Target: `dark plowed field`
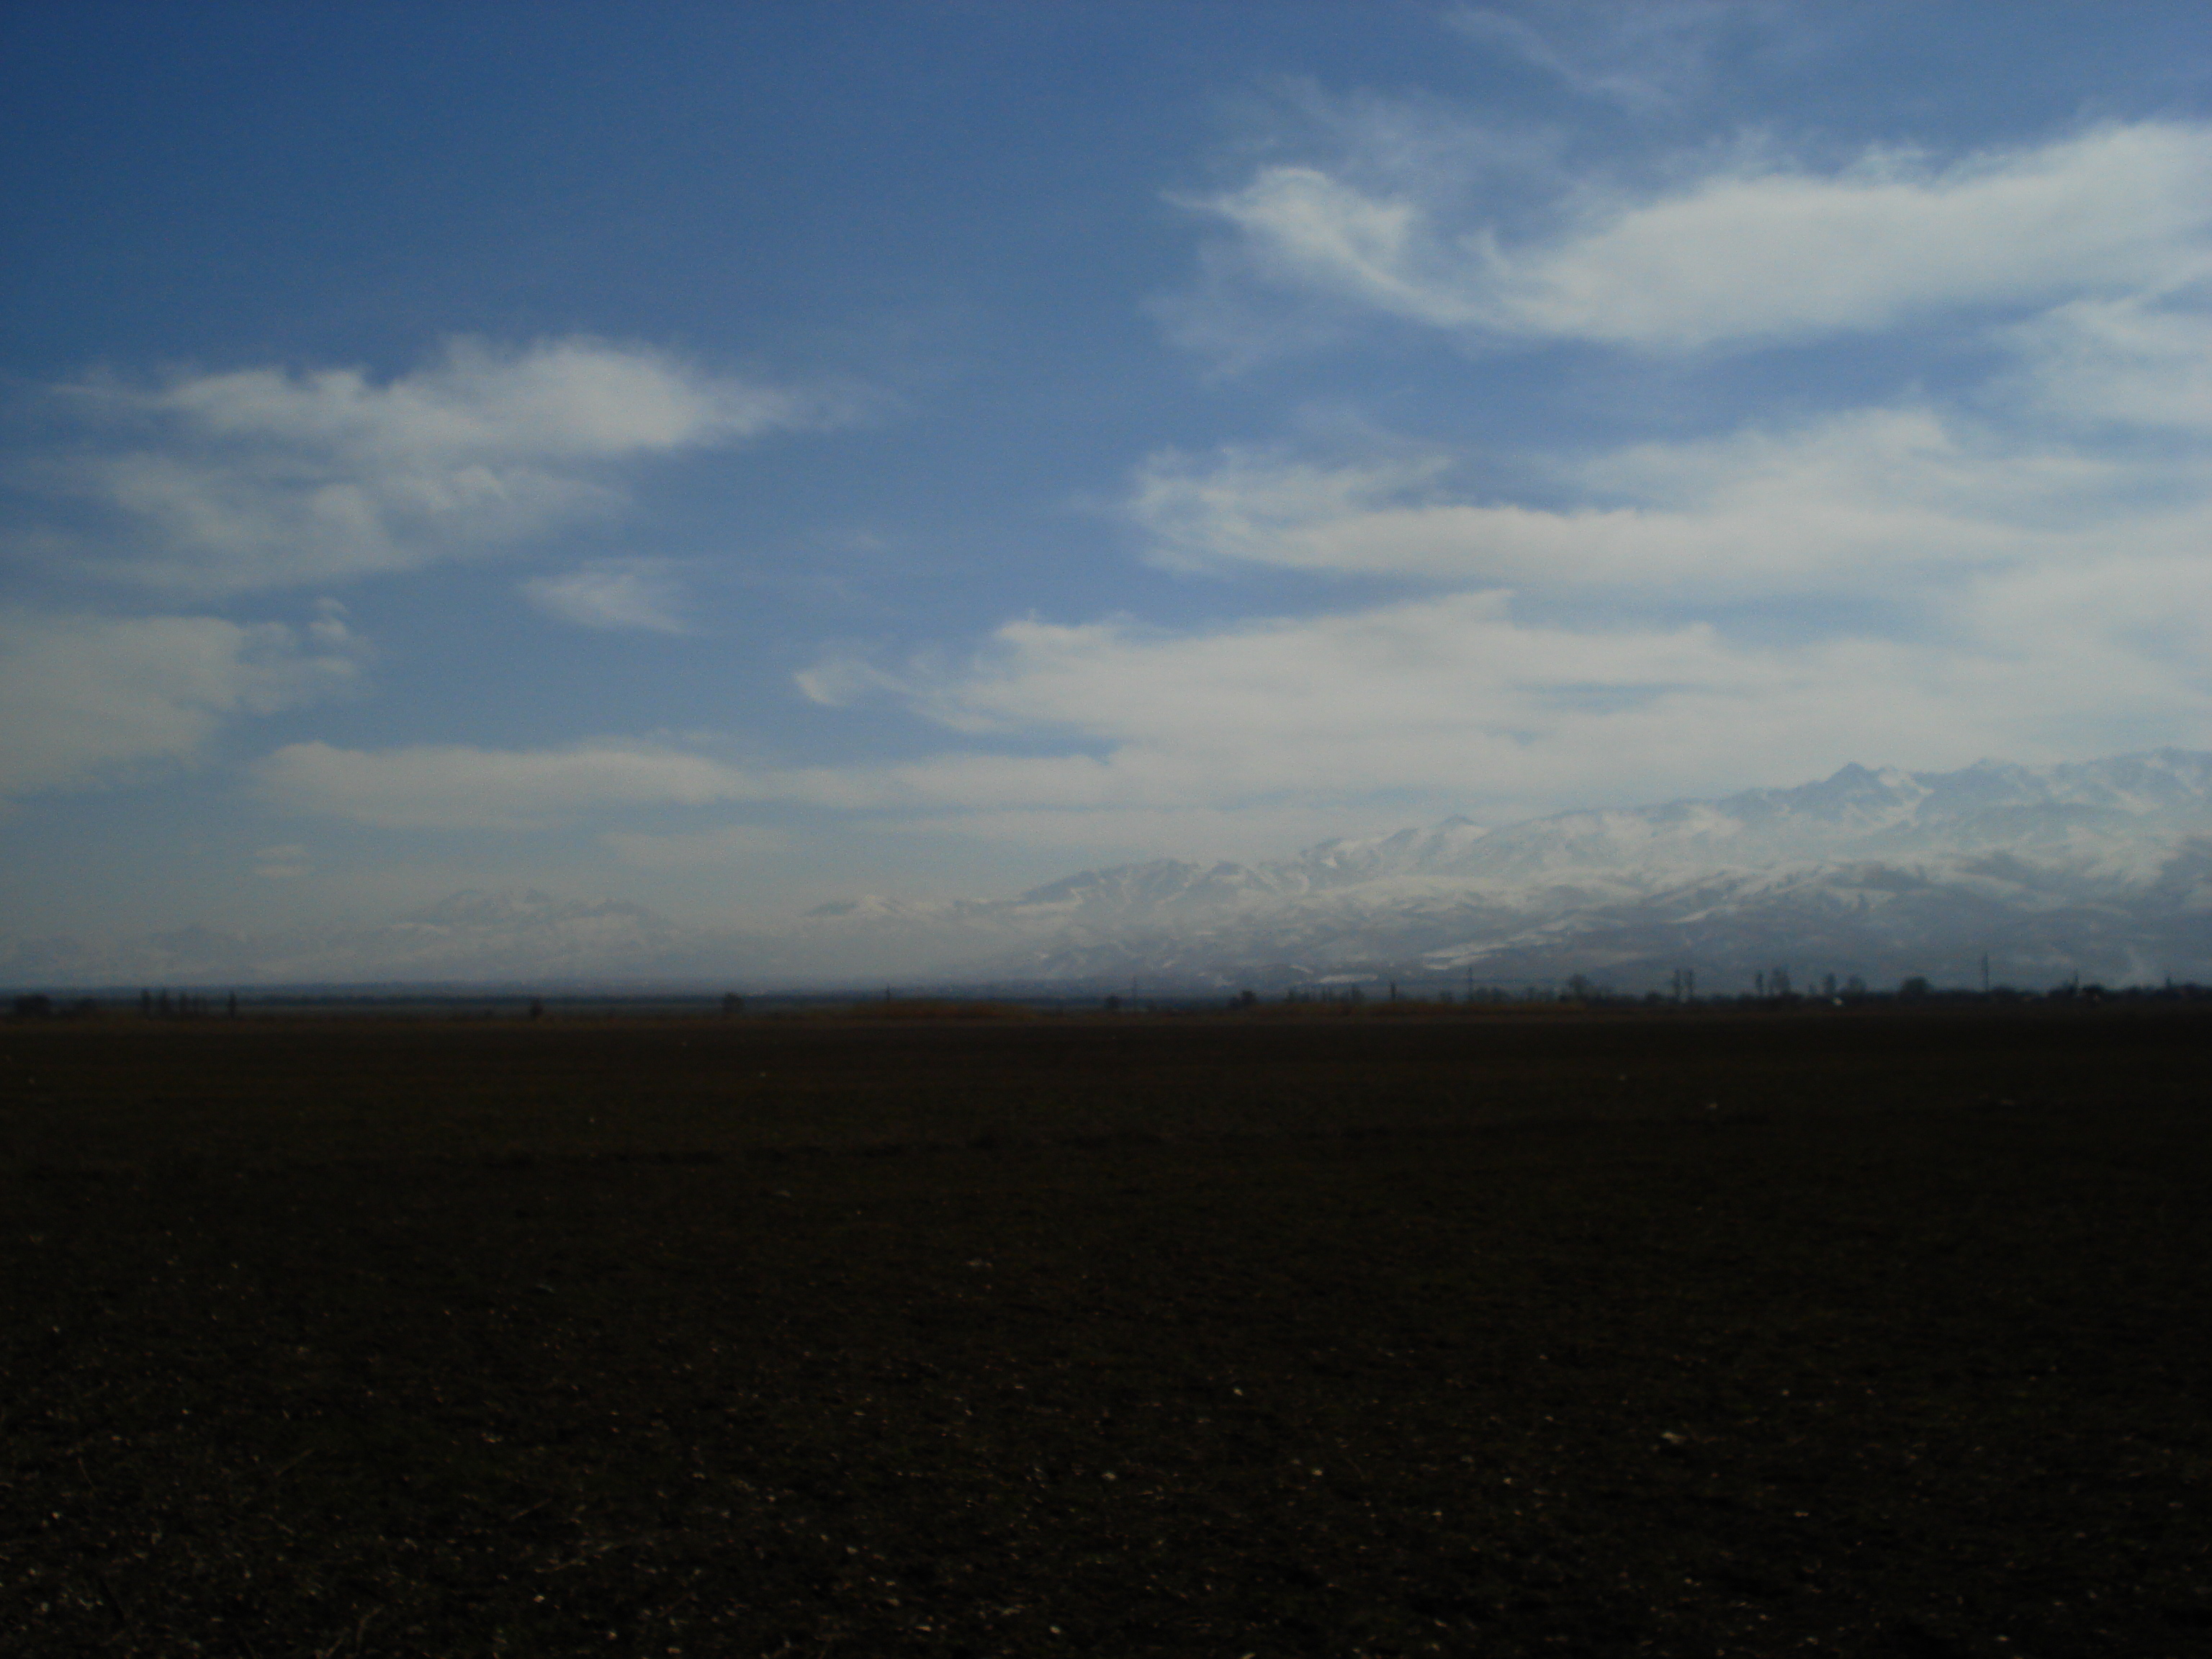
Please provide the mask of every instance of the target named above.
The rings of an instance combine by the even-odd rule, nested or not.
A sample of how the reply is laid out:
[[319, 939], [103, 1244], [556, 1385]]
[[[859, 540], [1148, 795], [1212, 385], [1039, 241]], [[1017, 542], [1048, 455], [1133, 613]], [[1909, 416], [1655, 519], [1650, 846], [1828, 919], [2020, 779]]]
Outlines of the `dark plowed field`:
[[0, 1642], [9, 1655], [2177, 1655], [2212, 1652], [2212, 1024], [2189, 1013], [1705, 1015], [940, 1023], [22, 1023], [0, 1029]]

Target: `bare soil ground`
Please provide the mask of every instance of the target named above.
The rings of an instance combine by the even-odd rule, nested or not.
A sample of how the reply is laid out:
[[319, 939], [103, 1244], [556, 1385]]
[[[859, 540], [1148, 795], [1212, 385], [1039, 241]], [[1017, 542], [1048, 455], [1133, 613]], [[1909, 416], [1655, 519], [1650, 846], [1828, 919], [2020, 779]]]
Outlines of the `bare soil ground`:
[[1705, 1015], [1637, 1018], [960, 1022], [27, 1022], [0, 1028], [0, 1648], [13, 1655], [1581, 1655], [2180, 1656], [2212, 1650], [2212, 1137], [2206, 1019], [2179, 1013]]

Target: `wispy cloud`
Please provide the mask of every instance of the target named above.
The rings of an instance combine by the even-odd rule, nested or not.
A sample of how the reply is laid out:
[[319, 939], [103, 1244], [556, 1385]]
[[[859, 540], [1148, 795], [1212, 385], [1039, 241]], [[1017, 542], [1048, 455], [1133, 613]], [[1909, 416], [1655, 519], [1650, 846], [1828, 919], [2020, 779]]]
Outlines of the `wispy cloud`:
[[627, 561], [594, 564], [562, 575], [534, 578], [520, 585], [529, 602], [548, 615], [578, 626], [606, 630], [635, 629], [670, 634], [688, 632], [682, 584], [665, 561]]
[[1965, 596], [1940, 641], [1848, 631], [1801, 643], [1735, 637], [1705, 622], [1542, 623], [1521, 616], [1504, 592], [1444, 594], [1342, 613], [1171, 635], [1123, 624], [1010, 623], [968, 665], [914, 677], [908, 706], [972, 738], [1059, 736], [1084, 753], [948, 756], [844, 778], [884, 805], [999, 823], [1026, 811], [1122, 819], [1138, 811], [1362, 810], [1387, 797], [1406, 811], [1538, 810], [1562, 800], [1609, 800], [1725, 787], [1873, 756], [1906, 764], [1953, 763], [1979, 752], [2042, 757], [2185, 737], [2212, 716], [2212, 687], [2201, 666], [2212, 628], [2191, 622], [2151, 651], [2142, 633], [2160, 592], [2190, 611], [2212, 599], [2212, 577], [2185, 566], [2136, 568], [2122, 588], [2045, 574], [2027, 583]]
[[74, 444], [17, 467], [17, 483], [74, 513], [69, 522], [40, 524], [18, 535], [19, 546], [74, 567], [167, 590], [207, 594], [348, 580], [505, 547], [622, 507], [627, 470], [649, 459], [849, 420], [856, 409], [852, 397], [715, 374], [661, 351], [588, 340], [551, 341], [514, 350], [463, 339], [426, 366], [382, 382], [356, 368], [178, 373], [149, 385], [101, 375], [58, 389], [46, 406], [70, 420]]
[[1905, 149], [1871, 147], [1841, 165], [1813, 167], [1754, 143], [1717, 155], [1684, 155], [1652, 185], [1587, 180], [1520, 224], [1501, 224], [1449, 169], [1399, 167], [1386, 185], [1369, 157], [1356, 165], [1269, 164], [1234, 189], [1182, 201], [1229, 230], [1207, 262], [1207, 289], [1185, 301], [1186, 319], [1237, 307], [1249, 289], [1286, 291], [1345, 310], [1443, 331], [1474, 343], [1574, 340], [1672, 353], [1876, 331], [1942, 312], [2168, 293], [2212, 274], [2212, 127], [2182, 121], [2109, 125], [2040, 144], [1988, 150], [1947, 161]]
[[2039, 568], [2185, 553], [2212, 537], [2212, 489], [2196, 456], [2094, 453], [1925, 405], [1860, 410], [1775, 431], [1753, 427], [1711, 440], [1648, 444], [1540, 468], [1547, 493], [1581, 498], [1567, 508], [1455, 499], [1445, 487], [1449, 456], [1322, 465], [1262, 449], [1233, 446], [1206, 463], [1164, 454], [1138, 470], [1130, 514], [1156, 538], [1154, 562], [1191, 572], [1269, 566], [1340, 575], [1390, 575], [1565, 599], [1602, 595], [1608, 604], [1735, 603], [1789, 595], [1883, 596], [1910, 586], [1923, 610], [1936, 610], [1962, 585]]
[[2087, 424], [2212, 436], [2212, 294], [2200, 290], [2194, 297], [2177, 295], [2171, 303], [2150, 297], [2074, 301], [2013, 329], [2007, 341], [2020, 356], [2020, 371], [1999, 393], [2021, 400], [2037, 414], [2076, 430]]
[[1704, 91], [1711, 82], [1715, 51], [1729, 31], [1773, 25], [1789, 10], [1767, 0], [1625, 0], [1557, 3], [1513, 9], [1468, 4], [1455, 6], [1443, 13], [1445, 24], [1477, 46], [1501, 49], [1551, 75], [1577, 94], [1609, 101], [1639, 112], [1671, 109]]

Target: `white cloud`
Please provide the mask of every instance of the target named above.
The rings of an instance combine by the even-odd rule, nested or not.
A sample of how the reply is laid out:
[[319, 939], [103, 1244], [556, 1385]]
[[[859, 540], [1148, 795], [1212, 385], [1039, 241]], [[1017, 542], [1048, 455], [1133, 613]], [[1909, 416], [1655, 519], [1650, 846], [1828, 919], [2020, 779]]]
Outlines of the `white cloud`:
[[1157, 565], [1191, 572], [1219, 572], [1244, 563], [1328, 568], [1334, 561], [1314, 541], [1319, 527], [1368, 520], [1381, 513], [1426, 510], [1407, 503], [1407, 498], [1431, 497], [1452, 460], [1444, 454], [1319, 465], [1250, 445], [1223, 447], [1209, 465], [1170, 451], [1152, 456], [1136, 470], [1126, 511], [1156, 541], [1148, 556]]
[[211, 617], [176, 616], [121, 618], [13, 611], [0, 615], [0, 795], [84, 788], [132, 779], [198, 759], [224, 723], [241, 715], [270, 713], [347, 690], [358, 682], [360, 648], [335, 615], [326, 613], [310, 631], [310, 644], [281, 623], [245, 625]]
[[[994, 834], [1037, 812], [1126, 829], [1133, 813], [1335, 810], [1365, 814], [1387, 798], [1407, 817], [1463, 809], [1493, 814], [1729, 787], [1860, 757], [1909, 764], [1958, 764], [1984, 753], [2041, 757], [2189, 737], [2212, 715], [2212, 678], [2203, 667], [2209, 625], [2194, 624], [2150, 650], [2142, 635], [2156, 584], [2114, 598], [2091, 580], [2037, 584], [1967, 593], [1945, 639], [1918, 642], [1852, 635], [1789, 646], [1745, 642], [1707, 624], [1543, 625], [1520, 621], [1502, 593], [1453, 593], [1342, 614], [1172, 636], [1119, 625], [1009, 624], [972, 664], [909, 687], [912, 704], [946, 726], [975, 734], [1060, 735], [1088, 753], [943, 756], [848, 780], [939, 825], [960, 817]], [[2199, 574], [2178, 592], [2185, 607], [2212, 596], [2212, 574]]]
[[[1962, 307], [1978, 343], [2011, 352], [2009, 370], [1966, 399], [1933, 395], [1569, 458], [1522, 456], [1519, 483], [1477, 495], [1463, 479], [1506, 477], [1515, 460], [1372, 438], [1367, 453], [1228, 445], [1204, 456], [1157, 454], [1134, 471], [1126, 507], [1158, 566], [1221, 575], [1265, 568], [1418, 581], [1416, 598], [1194, 629], [1019, 620], [964, 657], [930, 652], [894, 666], [833, 651], [795, 678], [817, 705], [892, 699], [945, 733], [938, 751], [896, 763], [765, 766], [631, 738], [536, 750], [289, 744], [255, 768], [270, 801], [393, 830], [593, 828], [614, 858], [639, 870], [711, 870], [789, 845], [793, 831], [739, 823], [665, 833], [668, 812], [769, 805], [1039, 845], [1225, 843], [1234, 823], [1329, 829], [1469, 810], [1491, 817], [1787, 780], [1851, 759], [1940, 767], [1990, 753], [2029, 759], [2201, 738], [2212, 702], [2212, 493], [2192, 439], [2205, 429], [2212, 326], [2195, 304], [2212, 241], [2212, 127], [2141, 123], [1946, 162], [1883, 149], [1823, 170], [1747, 146], [1675, 165], [1661, 185], [1559, 186], [1534, 215], [1486, 216], [1465, 177], [1506, 155], [1375, 118], [1357, 166], [1272, 165], [1203, 205], [1236, 235], [1212, 252], [1228, 289], [1253, 279], [1477, 340], [1568, 339], [1669, 351], [1888, 328]], [[159, 532], [144, 567], [230, 586], [417, 563], [521, 536], [616, 503], [615, 464], [820, 418], [819, 413], [645, 354], [577, 345], [506, 357], [477, 352], [379, 387], [357, 375], [209, 377], [148, 392], [87, 392], [178, 441], [100, 461], [102, 487]], [[530, 603], [580, 626], [683, 631], [682, 589], [666, 563], [625, 559], [525, 582]], [[270, 848], [265, 875], [307, 866]]]
[[[1256, 567], [1423, 580], [1428, 595], [1357, 610], [1172, 633], [1122, 623], [1010, 623], [964, 664], [920, 659], [906, 672], [832, 662], [819, 677], [843, 701], [883, 693], [979, 741], [1058, 742], [1070, 754], [940, 757], [889, 771], [922, 822], [1069, 841], [1151, 814], [1403, 811], [1507, 812], [1735, 787], [1855, 759], [1954, 766], [1988, 753], [2038, 759], [2203, 739], [2212, 702], [2212, 482], [2188, 442], [2089, 447], [2024, 413], [2015, 395], [1970, 416], [1932, 404], [1870, 409], [1689, 442], [1645, 443], [1574, 461], [1530, 460], [1531, 482], [1565, 507], [1454, 499], [1455, 457], [1443, 451], [1319, 460], [1265, 447], [1227, 446], [1208, 459], [1156, 455], [1134, 473], [1127, 507], [1169, 568], [1221, 573]], [[2162, 313], [2075, 311], [2019, 337], [2031, 384], [2047, 396], [2059, 371], [2110, 389], [2109, 405], [2183, 427], [2195, 407], [2172, 347], [2197, 342]]]
[[[2017, 366], [1977, 397], [1973, 414], [1923, 401], [1565, 459], [1523, 457], [1524, 487], [1558, 506], [1465, 499], [1449, 452], [1316, 459], [1285, 449], [1229, 445], [1209, 457], [1155, 455], [1134, 472], [1127, 506], [1165, 568], [1222, 574], [1255, 567], [1419, 580], [1442, 592], [1394, 605], [1182, 635], [1018, 623], [959, 673], [908, 676], [903, 695], [947, 726], [974, 731], [1063, 731], [1107, 757], [1102, 799], [1149, 801], [1425, 799], [1490, 812], [1500, 797], [1528, 809], [1732, 787], [1853, 758], [1945, 766], [1992, 754], [2037, 758], [2204, 740], [2212, 695], [2212, 483], [2199, 443], [2209, 338], [2199, 313], [2134, 301], [2076, 301], [2005, 333]], [[2128, 423], [2130, 432], [2084, 435], [2083, 422]]]
[[862, 655], [848, 649], [826, 653], [813, 664], [794, 673], [793, 682], [809, 700], [827, 707], [847, 707], [878, 691], [902, 691], [907, 682], [900, 676], [885, 671]]
[[[1225, 843], [1212, 830], [1233, 817], [1269, 825], [1353, 823], [1468, 810], [1498, 818], [1559, 805], [1723, 789], [1861, 759], [1913, 765], [1956, 765], [1985, 753], [2036, 759], [2195, 738], [2212, 712], [2212, 561], [2180, 540], [2155, 558], [2134, 547], [2022, 565], [1971, 566], [1928, 601], [1929, 612], [1892, 638], [1840, 623], [1784, 640], [1608, 603], [1534, 620], [1502, 588], [1448, 591], [1334, 615], [1280, 617], [1180, 633], [1119, 623], [1012, 622], [964, 661], [929, 654], [901, 670], [832, 673], [848, 696], [890, 695], [965, 744], [892, 763], [760, 766], [626, 739], [534, 751], [427, 745], [368, 752], [306, 743], [278, 750], [256, 769], [264, 793], [279, 805], [392, 828], [540, 829], [645, 810], [767, 804], [1036, 844], [1124, 847], [1148, 831], [1177, 847]], [[619, 860], [641, 868], [712, 867], [769, 848], [781, 831], [726, 825], [678, 834], [612, 830], [600, 838]]]
[[1805, 593], [1891, 594], [1910, 585], [1924, 605], [1975, 574], [2199, 547], [2212, 535], [2212, 488], [2194, 456], [2129, 457], [2090, 453], [1922, 407], [1861, 410], [1787, 430], [1745, 429], [1711, 440], [1638, 445], [1591, 459], [1544, 467], [1547, 484], [1581, 499], [1566, 509], [1450, 500], [1443, 490], [1449, 456], [1320, 465], [1249, 447], [1229, 447], [1206, 464], [1170, 454], [1153, 458], [1136, 471], [1127, 510], [1157, 540], [1150, 556], [1167, 568], [1203, 572], [1265, 565], [1332, 574], [1411, 576], [1462, 586], [1499, 585], [1526, 593], [1729, 601]]
[[[2206, 337], [2182, 290], [2167, 296], [2074, 299], [1990, 336], [2014, 353], [2011, 370], [1961, 404], [1924, 398], [1566, 459], [1522, 456], [1522, 495], [1475, 499], [1460, 485], [1464, 457], [1364, 434], [1368, 453], [1227, 445], [1208, 456], [1156, 455], [1134, 471], [1126, 507], [1164, 567], [1223, 574], [1261, 568], [1419, 580], [1423, 595], [1353, 610], [1176, 631], [1121, 622], [1012, 622], [966, 658], [927, 652], [901, 665], [832, 652], [796, 678], [806, 696], [829, 707], [890, 697], [960, 740], [892, 764], [744, 765], [629, 740], [541, 750], [289, 747], [262, 763], [262, 787], [279, 803], [391, 827], [537, 828], [645, 809], [766, 804], [1038, 845], [1224, 844], [1218, 825], [1352, 824], [1470, 810], [1496, 818], [1575, 803], [1676, 795], [1803, 775], [1851, 759], [1942, 767], [1990, 753], [2033, 759], [2202, 739], [2212, 704], [2212, 489], [2197, 452]], [[643, 584], [660, 568], [641, 561], [536, 585], [532, 597], [594, 623], [680, 617]], [[673, 835], [613, 829], [601, 837], [616, 857], [643, 869], [713, 868], [766, 848], [774, 832], [743, 824]], [[2083, 430], [2083, 422], [2132, 423], [2118, 441]]]
[[2080, 301], [2057, 307], [2010, 331], [2009, 341], [2025, 360], [2021, 374], [2007, 390], [2027, 398], [2038, 411], [2072, 424], [2100, 423], [2212, 434], [2212, 311], [2161, 305], [2138, 297], [2106, 301]]
[[562, 621], [596, 629], [635, 629], [673, 634], [688, 632], [682, 586], [665, 564], [651, 560], [594, 565], [562, 575], [536, 578], [521, 584], [521, 591], [534, 606]]
[[1715, 39], [1729, 25], [1764, 20], [1778, 8], [1727, 0], [1630, 0], [1630, 3], [1550, 5], [1535, 9], [1541, 27], [1526, 16], [1490, 7], [1462, 5], [1444, 13], [1446, 24], [1478, 44], [1500, 46], [1553, 76], [1580, 95], [1602, 99], [1639, 112], [1670, 108], [1708, 84]]
[[566, 823], [597, 810], [616, 807], [698, 805], [744, 798], [750, 791], [744, 774], [723, 763], [694, 754], [641, 744], [605, 744], [543, 750], [494, 750], [463, 745], [416, 745], [373, 752], [340, 748], [319, 741], [285, 745], [255, 764], [255, 775], [263, 795], [285, 810], [333, 815], [370, 825], [401, 829], [530, 830]]
[[712, 374], [660, 351], [570, 339], [510, 351], [461, 340], [427, 366], [380, 384], [359, 369], [177, 374], [149, 387], [100, 377], [60, 390], [59, 404], [80, 422], [84, 447], [18, 470], [29, 486], [89, 513], [92, 524], [66, 532], [44, 526], [19, 539], [31, 550], [158, 587], [209, 593], [350, 579], [496, 549], [621, 507], [620, 469], [646, 459], [847, 419], [850, 405], [830, 396]]
[[1479, 339], [1573, 339], [1668, 351], [1881, 330], [1924, 315], [1961, 307], [2033, 306], [2172, 289], [2212, 270], [2212, 127], [2176, 121], [2115, 125], [2045, 143], [1983, 152], [1943, 164], [1915, 151], [1870, 147], [1848, 164], [1820, 170], [1753, 146], [1717, 157], [1683, 159], [1656, 187], [1589, 183], [1559, 195], [1539, 222], [1512, 232], [1466, 199], [1466, 182], [1425, 155], [1407, 166], [1268, 164], [1237, 189], [1184, 202], [1227, 224], [1236, 240], [1211, 258], [1215, 307], [1236, 305], [1235, 289], [1252, 282]]

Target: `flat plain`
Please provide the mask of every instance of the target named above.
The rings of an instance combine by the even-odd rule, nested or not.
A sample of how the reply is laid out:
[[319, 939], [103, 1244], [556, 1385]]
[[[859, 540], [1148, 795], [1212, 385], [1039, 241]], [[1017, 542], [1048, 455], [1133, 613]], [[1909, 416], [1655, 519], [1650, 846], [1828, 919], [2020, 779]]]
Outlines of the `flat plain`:
[[50, 1020], [0, 1025], [0, 1648], [28, 1655], [2175, 1655], [2212, 1649], [2211, 1018], [2166, 1008], [1097, 1018]]

